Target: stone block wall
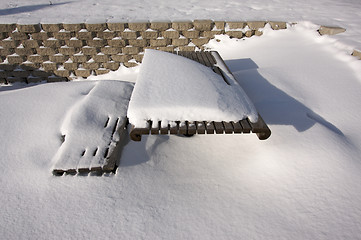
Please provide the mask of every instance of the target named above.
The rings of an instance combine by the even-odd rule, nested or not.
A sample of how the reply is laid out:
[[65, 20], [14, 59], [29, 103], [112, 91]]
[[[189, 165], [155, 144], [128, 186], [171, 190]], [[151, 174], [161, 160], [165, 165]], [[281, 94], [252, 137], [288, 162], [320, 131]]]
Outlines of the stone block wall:
[[[85, 78], [91, 75], [104, 74], [118, 69], [121, 63], [127, 67], [133, 67], [142, 61], [144, 49], [148, 48], [166, 51], [190, 51], [203, 50], [205, 44], [216, 35], [223, 34], [236, 38], [250, 37], [254, 35], [262, 35], [261, 29], [266, 25], [266, 21], [240, 22], [230, 22], [206, 20], [196, 20], [180, 22], [153, 22], [131, 23], [109, 23], [89, 24], [85, 23], [73, 24], [34, 24], [30, 25], [10, 24], [0, 24], [0, 83], [17, 82], [35, 82], [47, 80], [49, 82], [70, 80], [76, 76]], [[268, 22], [274, 30], [286, 28], [286, 22]]]

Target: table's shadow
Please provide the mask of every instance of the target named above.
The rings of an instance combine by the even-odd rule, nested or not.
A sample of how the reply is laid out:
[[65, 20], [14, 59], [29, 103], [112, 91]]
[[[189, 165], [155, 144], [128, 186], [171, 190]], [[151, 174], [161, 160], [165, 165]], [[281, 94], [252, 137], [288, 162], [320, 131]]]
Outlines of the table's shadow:
[[331, 131], [341, 136], [344, 136], [342, 132], [334, 125], [329, 121], [324, 118], [310, 109], [302, 103], [273, 85], [259, 73], [257, 64], [251, 59], [247, 58], [248, 59], [241, 59], [227, 60], [226, 63], [237, 80], [242, 86], [247, 94], [253, 102], [268, 125], [292, 125], [297, 131], [302, 132], [307, 130], [317, 123], [322, 125]]

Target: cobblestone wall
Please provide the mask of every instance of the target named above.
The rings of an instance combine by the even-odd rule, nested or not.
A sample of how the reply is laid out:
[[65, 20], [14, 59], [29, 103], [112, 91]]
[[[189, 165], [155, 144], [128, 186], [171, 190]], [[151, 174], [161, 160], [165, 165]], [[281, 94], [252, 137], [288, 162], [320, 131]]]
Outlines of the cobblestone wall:
[[[145, 48], [149, 48], [167, 51], [189, 51], [202, 50], [204, 45], [217, 34], [225, 34], [235, 38], [250, 37], [254, 35], [262, 35], [261, 29], [266, 25], [266, 21], [242, 22], [229, 22], [205, 20], [197, 20], [182, 22], [149, 22], [137, 23], [61, 24], [40, 24], [30, 25], [8, 24], [0, 24], [0, 82], [36, 82], [46, 80], [50, 82], [71, 80], [74, 76], [87, 77], [91, 75], [104, 74], [118, 69], [121, 63], [128, 67], [132, 67], [141, 62]], [[274, 30], [286, 28], [286, 22], [268, 22]]]

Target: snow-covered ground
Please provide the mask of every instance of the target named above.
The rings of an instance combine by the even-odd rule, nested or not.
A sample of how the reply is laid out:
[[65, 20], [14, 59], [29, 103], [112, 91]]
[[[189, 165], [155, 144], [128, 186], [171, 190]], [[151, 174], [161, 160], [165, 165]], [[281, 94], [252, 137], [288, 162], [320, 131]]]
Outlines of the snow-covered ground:
[[[361, 239], [361, 131], [358, 126], [361, 113], [361, 62], [344, 51], [360, 40], [359, 1], [338, 2], [325, 0], [317, 2], [306, 1], [289, 3], [285, 1], [247, 1], [240, 4], [236, 1], [196, 2], [169, 7], [157, 8], [149, 2], [136, 1], [120, 4], [124, 9], [112, 2], [91, 0], [86, 3], [99, 4], [84, 11], [99, 16], [115, 16], [131, 20], [136, 18], [130, 9], [137, 9], [145, 19], [171, 18], [200, 18], [225, 18], [236, 13], [243, 18], [255, 20], [268, 18], [266, 13], [277, 15], [277, 19], [292, 21], [296, 19], [309, 20], [277, 32], [266, 29], [263, 36], [240, 40], [219, 36], [208, 44], [209, 49], [218, 51], [272, 130], [272, 135], [267, 141], [259, 141], [255, 135], [201, 135], [188, 138], [173, 136], [144, 136], [141, 142], [129, 142], [124, 149], [117, 173], [98, 177], [67, 176], [55, 177], [51, 175], [52, 158], [60, 146], [61, 128], [68, 111], [94, 86], [94, 81], [29, 85], [0, 86], [0, 203], [0, 236], [4, 239], [236, 239]], [[47, 7], [31, 12], [9, 10], [11, 4], [22, 6], [46, 3], [41, 1], [11, 1], [1, 4], [1, 18], [26, 20], [45, 11]], [[328, 25], [326, 19], [347, 28], [347, 32], [335, 37], [319, 36], [316, 31], [318, 26], [311, 23]], [[121, 70], [100, 77], [110, 80], [136, 81], [139, 68]], [[85, 1], [68, 2], [76, 7]], [[58, 6], [58, 17], [65, 4]], [[120, 15], [107, 9], [119, 9]], [[335, 38], [344, 38], [341, 45]]]
[[27, 0], [0, 1], [0, 22], [5, 23], [44, 23], [73, 22], [77, 23], [86, 22], [100, 22], [111, 21], [115, 22], [152, 21], [168, 21], [202, 19], [247, 21], [258, 20], [281, 21], [291, 22], [308, 21], [321, 25], [342, 27], [347, 29], [346, 33], [335, 37], [340, 43], [344, 47], [351, 53], [354, 48], [361, 50], [361, 19], [361, 1], [357, 0], [323, 0], [319, 1], [307, 0], [294, 1], [280, 0], [217, 0], [213, 1], [199, 0], [182, 1], [176, 0], [154, 0], [150, 1], [142, 0], [125, 1], [103, 0], [37, 0], [33, 1]]

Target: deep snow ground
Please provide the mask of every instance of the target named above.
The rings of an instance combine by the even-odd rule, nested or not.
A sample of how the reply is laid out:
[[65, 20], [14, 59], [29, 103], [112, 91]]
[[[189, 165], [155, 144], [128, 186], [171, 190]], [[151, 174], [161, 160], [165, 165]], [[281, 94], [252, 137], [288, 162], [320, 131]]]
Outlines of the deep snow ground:
[[[50, 160], [60, 145], [59, 130], [64, 116], [69, 107], [82, 97], [92, 83], [87, 81], [80, 82], [45, 84], [26, 86], [0, 87], [0, 128], [1, 136], [0, 153], [0, 200], [3, 204], [0, 210], [0, 234], [5, 239], [87, 239], [92, 238], [151, 239], [357, 239], [361, 234], [361, 181], [359, 116], [361, 107], [360, 62], [335, 48], [331, 38], [317, 36], [314, 24], [302, 23], [287, 30], [266, 32], [262, 37], [239, 40], [219, 36], [220, 42], [212, 41], [208, 46], [219, 52], [255, 104], [272, 131], [271, 137], [266, 141], [259, 141], [255, 135], [208, 135], [185, 138], [174, 136], [144, 136], [142, 142], [129, 142], [123, 152], [117, 174], [100, 177], [92, 176], [85, 177], [75, 176], [52, 177]], [[122, 70], [109, 76], [113, 79], [134, 79], [137, 73], [135, 69]]]

